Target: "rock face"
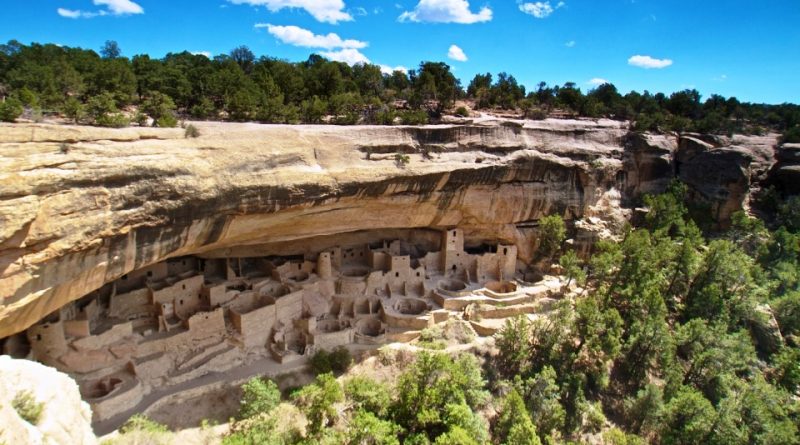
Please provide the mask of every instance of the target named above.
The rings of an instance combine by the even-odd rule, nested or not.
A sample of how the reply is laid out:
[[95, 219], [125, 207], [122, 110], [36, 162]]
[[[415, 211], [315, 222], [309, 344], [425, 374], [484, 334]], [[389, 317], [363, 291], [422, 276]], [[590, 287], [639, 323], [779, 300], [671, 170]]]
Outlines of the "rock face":
[[782, 145], [779, 149], [777, 157], [778, 161], [773, 168], [773, 183], [789, 194], [796, 194], [800, 193], [800, 144], [791, 144], [787, 143]]
[[[90, 426], [92, 415], [88, 405], [82, 401], [77, 384], [66, 375], [41, 364], [25, 360], [15, 360], [8, 356], [0, 356], [0, 426], [0, 443], [15, 444], [64, 444], [87, 445], [98, 443]], [[19, 393], [29, 390], [37, 403], [42, 403], [43, 409], [39, 423], [34, 425], [24, 420], [12, 407], [12, 401]]]
[[185, 140], [182, 129], [108, 129], [44, 125], [0, 125], [0, 338], [22, 331], [59, 308], [136, 269], [176, 256], [222, 257], [248, 250], [302, 254], [305, 241], [400, 229], [461, 227], [469, 245], [493, 243], [517, 245], [523, 262], [532, 259], [537, 219], [556, 212], [573, 221], [594, 218], [592, 226], [613, 227], [628, 215], [622, 206], [637, 202], [640, 194], [660, 192], [675, 175], [685, 180], [702, 199], [711, 203], [721, 221], [744, 204], [751, 183], [771, 168], [773, 138], [704, 141], [699, 138], [628, 134], [626, 122], [548, 120], [540, 121], [410, 127], [267, 126], [252, 124], [195, 123], [202, 136]]

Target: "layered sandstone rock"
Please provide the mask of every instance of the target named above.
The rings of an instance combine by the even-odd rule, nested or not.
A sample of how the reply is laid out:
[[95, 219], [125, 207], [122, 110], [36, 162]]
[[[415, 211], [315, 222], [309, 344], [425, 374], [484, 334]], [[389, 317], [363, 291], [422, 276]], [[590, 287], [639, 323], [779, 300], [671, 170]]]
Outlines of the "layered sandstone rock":
[[[77, 385], [70, 377], [53, 369], [38, 363], [25, 360], [15, 360], [8, 356], [0, 356], [0, 426], [0, 443], [15, 444], [65, 444], [88, 445], [97, 443], [90, 424], [92, 416], [89, 405], [82, 401]], [[34, 402], [42, 405], [40, 419], [34, 425], [22, 418], [12, 407], [12, 401], [19, 393], [28, 393]]]
[[774, 166], [772, 174], [773, 183], [781, 189], [790, 194], [796, 194], [800, 193], [800, 144], [787, 143], [782, 145], [779, 149], [777, 157], [778, 162]]
[[497, 243], [518, 245], [521, 260], [528, 261], [534, 256], [536, 220], [555, 212], [570, 220], [592, 222], [578, 225], [581, 239], [593, 239], [587, 228], [608, 231], [627, 215], [621, 206], [636, 202], [639, 194], [660, 192], [676, 174], [689, 183], [701, 198], [712, 202], [723, 220], [746, 200], [751, 180], [771, 166], [769, 138], [756, 141], [729, 139], [714, 143], [669, 136], [631, 136], [625, 122], [549, 120], [413, 127], [268, 126], [252, 124], [196, 123], [202, 137], [184, 140], [182, 129], [99, 129], [90, 127], [0, 124], [0, 338], [21, 331], [66, 304], [131, 271], [178, 255], [227, 256], [250, 249], [261, 253], [304, 253], [308, 240], [333, 244], [338, 236], [358, 237], [358, 233], [423, 228], [463, 228], [469, 244]]

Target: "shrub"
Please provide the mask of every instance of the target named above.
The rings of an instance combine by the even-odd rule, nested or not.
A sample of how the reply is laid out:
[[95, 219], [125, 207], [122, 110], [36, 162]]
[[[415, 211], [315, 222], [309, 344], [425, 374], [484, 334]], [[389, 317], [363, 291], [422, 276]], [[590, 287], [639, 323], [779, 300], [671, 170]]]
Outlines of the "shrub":
[[540, 249], [544, 255], [550, 257], [557, 253], [560, 249], [562, 243], [566, 237], [566, 229], [565, 224], [561, 216], [555, 214], [543, 218], [539, 221], [540, 237]]
[[43, 413], [44, 404], [36, 401], [35, 397], [31, 391], [25, 390], [16, 394], [16, 395], [12, 401], [12, 406], [22, 419], [34, 425], [38, 424], [41, 419], [42, 411]]
[[346, 371], [353, 362], [352, 357], [348, 349], [344, 346], [340, 346], [331, 351], [321, 350], [314, 354], [310, 360], [310, 365], [312, 370], [316, 375], [334, 372], [340, 373]]
[[136, 414], [129, 419], [119, 430], [120, 435], [110, 442], [114, 445], [167, 445], [172, 443], [172, 436], [167, 427], [152, 420], [141, 414]]
[[155, 122], [155, 126], [162, 128], [174, 128], [178, 126], [178, 121], [174, 115], [170, 113], [171, 114], [166, 114], [158, 118]]
[[14, 98], [9, 98], [3, 102], [0, 102], [0, 121], [5, 122], [14, 122], [17, 118], [21, 116], [24, 110], [22, 105], [20, 101]]
[[390, 109], [385, 111], [380, 111], [375, 114], [375, 120], [377, 124], [382, 125], [393, 125], [396, 117], [396, 113]]
[[256, 415], [269, 412], [279, 404], [281, 395], [277, 386], [273, 381], [256, 377], [250, 380], [241, 387], [243, 393], [239, 413], [239, 418], [244, 419], [252, 417]]
[[174, 116], [175, 105], [171, 97], [159, 92], [152, 92], [146, 100], [145, 99], [141, 106], [142, 111], [151, 117], [156, 125], [167, 127], [174, 127], [177, 125], [177, 121]]
[[36, 123], [40, 123], [43, 122], [44, 118], [43, 112], [40, 107], [35, 107], [30, 110], [29, 116], [30, 114], [30, 120], [31, 120]]
[[200, 102], [194, 105], [190, 108], [189, 112], [191, 116], [199, 119], [203, 119], [211, 117], [215, 114], [214, 104], [207, 98], [202, 98]]
[[121, 113], [116, 113], [116, 114], [101, 116], [95, 120], [95, 124], [102, 127], [119, 128], [127, 127], [130, 123], [130, 120]]
[[65, 102], [62, 108], [64, 115], [75, 123], [78, 123], [84, 117], [85, 113], [85, 107], [80, 101], [73, 97], [69, 97]]
[[337, 125], [355, 125], [359, 123], [360, 115], [356, 112], [348, 112], [344, 114], [336, 116], [333, 120], [333, 123]]
[[540, 445], [541, 443], [535, 427], [522, 398], [515, 389], [511, 390], [502, 401], [495, 430], [495, 435], [499, 438], [505, 440], [504, 443], [524, 445]]
[[125, 434], [137, 431], [155, 433], [165, 433], [169, 431], [166, 426], [156, 422], [141, 414], [135, 414], [130, 418], [120, 427], [119, 432]]
[[294, 397], [296, 405], [304, 412], [308, 420], [308, 431], [313, 435], [320, 435], [326, 427], [330, 426], [335, 422], [338, 417], [339, 413], [334, 404], [344, 401], [344, 395], [341, 387], [332, 374], [322, 374], [318, 375], [314, 383], [306, 386], [296, 393]]
[[353, 404], [354, 408], [376, 414], [381, 417], [385, 416], [391, 401], [391, 395], [388, 387], [384, 384], [364, 376], [357, 376], [347, 380], [344, 384], [344, 392], [347, 399]]
[[780, 139], [780, 144], [789, 143], [800, 143], [800, 126], [794, 126], [783, 133]]
[[200, 136], [200, 133], [198, 129], [194, 125], [190, 124], [186, 126], [185, 131], [185, 137], [188, 138], [196, 138]]
[[396, 165], [401, 168], [405, 167], [410, 161], [410, 157], [407, 155], [399, 153], [397, 153], [394, 158], [395, 160]]
[[388, 420], [383, 420], [377, 417], [372, 413], [359, 410], [353, 417], [348, 429], [349, 443], [354, 444], [393, 445], [399, 445], [398, 435], [402, 430], [398, 425]]
[[547, 118], [547, 114], [544, 110], [536, 108], [534, 109], [530, 109], [529, 111], [525, 112], [525, 117], [532, 120], [543, 120]]
[[423, 125], [428, 123], [428, 116], [427, 112], [420, 110], [414, 111], [405, 111], [400, 113], [400, 117], [402, 125]]
[[258, 416], [242, 422], [237, 422], [232, 425], [230, 433], [222, 439], [222, 445], [284, 445], [290, 443], [297, 443], [300, 439], [293, 434], [281, 432], [276, 418], [267, 416]]
[[134, 117], [133, 121], [135, 122], [141, 127], [147, 126], [148, 122], [148, 116], [145, 114], [141, 112], [137, 112], [137, 113]]
[[68, 154], [70, 152], [71, 148], [68, 143], [62, 143], [59, 145], [59, 149], [60, 153], [64, 154]]
[[469, 116], [469, 112], [466, 107], [462, 106], [459, 106], [455, 111], [455, 115], [461, 117], [467, 117]]

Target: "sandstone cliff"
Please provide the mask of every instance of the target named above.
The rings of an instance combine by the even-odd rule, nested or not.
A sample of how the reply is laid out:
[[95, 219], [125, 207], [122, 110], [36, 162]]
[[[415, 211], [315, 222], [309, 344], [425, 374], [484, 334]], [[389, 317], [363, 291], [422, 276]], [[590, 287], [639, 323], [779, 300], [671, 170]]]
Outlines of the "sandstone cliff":
[[617, 226], [642, 193], [660, 192], [676, 175], [691, 185], [698, 199], [709, 202], [721, 222], [746, 202], [751, 183], [761, 179], [773, 165], [775, 137], [716, 138], [632, 135], [624, 122], [551, 120], [418, 127], [267, 126], [252, 124], [196, 123], [202, 137], [185, 140], [182, 129], [109, 129], [44, 125], [0, 125], [0, 338], [21, 331], [58, 308], [131, 271], [166, 258], [190, 254], [235, 256], [239, 252], [256, 249], [262, 253], [303, 253], [308, 240], [393, 229], [462, 227], [469, 243], [500, 242], [519, 245], [521, 259], [532, 259], [537, 219], [555, 212], [570, 220], [592, 220], [591, 231]]
[[[90, 424], [92, 415], [88, 404], [82, 401], [77, 384], [68, 376], [44, 365], [26, 360], [15, 360], [7, 356], [0, 356], [0, 443], [15, 444], [54, 444], [87, 445], [97, 443]], [[12, 400], [23, 391], [32, 395], [34, 403], [41, 404], [42, 410], [40, 418], [35, 425], [23, 419], [12, 407]]]

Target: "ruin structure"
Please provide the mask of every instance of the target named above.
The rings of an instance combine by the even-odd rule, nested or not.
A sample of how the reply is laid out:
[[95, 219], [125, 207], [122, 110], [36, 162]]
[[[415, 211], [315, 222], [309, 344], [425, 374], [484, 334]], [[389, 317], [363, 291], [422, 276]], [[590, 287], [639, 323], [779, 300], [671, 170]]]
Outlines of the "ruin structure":
[[[282, 365], [305, 359], [318, 351], [351, 345], [375, 346], [392, 341], [411, 341], [422, 329], [463, 314], [466, 308], [479, 302], [530, 300], [553, 290], [554, 286], [539, 287], [535, 296], [520, 280], [523, 266], [517, 264], [517, 247], [513, 245], [482, 246], [465, 250], [464, 232], [456, 227], [440, 232], [439, 249], [431, 250], [403, 239], [379, 240], [373, 243], [330, 247], [302, 255], [286, 256], [205, 258], [190, 256], [171, 259], [136, 270], [65, 306], [25, 332], [31, 358], [70, 374], [79, 382], [82, 395], [91, 405], [97, 422], [135, 407], [150, 391], [186, 382], [212, 372], [222, 372], [266, 357]], [[428, 246], [435, 244], [428, 233]]]

